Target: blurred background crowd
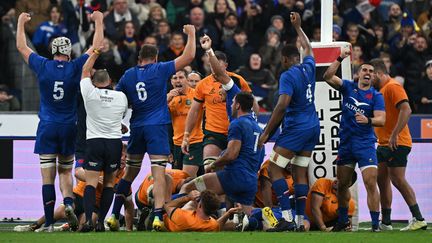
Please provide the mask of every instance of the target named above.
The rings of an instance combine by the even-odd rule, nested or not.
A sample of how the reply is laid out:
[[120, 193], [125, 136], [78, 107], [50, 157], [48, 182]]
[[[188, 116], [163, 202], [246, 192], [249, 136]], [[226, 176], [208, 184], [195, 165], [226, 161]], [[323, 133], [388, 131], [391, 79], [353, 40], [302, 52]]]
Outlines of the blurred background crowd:
[[[137, 64], [137, 56], [140, 46], [144, 44], [156, 44], [159, 48], [159, 61], [173, 60], [182, 53], [186, 42], [182, 30], [183, 24], [192, 24], [197, 28], [197, 37], [206, 34], [212, 38], [215, 49], [225, 52], [228, 58], [228, 71], [233, 71], [243, 76], [249, 83], [255, 96], [259, 97], [262, 111], [271, 111], [273, 107], [273, 96], [278, 86], [278, 79], [281, 72], [280, 53], [282, 46], [286, 43], [296, 43], [297, 37], [289, 19], [290, 12], [295, 11], [302, 15], [302, 27], [312, 41], [320, 41], [321, 0], [118, 0], [1, 0], [0, 5], [1, 24], [0, 33], [0, 111], [37, 111], [39, 107], [37, 82], [34, 76], [18, 55], [15, 45], [16, 19], [21, 12], [29, 12], [32, 16], [32, 20], [26, 27], [29, 42], [40, 55], [50, 57], [50, 41], [57, 36], [67, 36], [73, 42], [73, 56], [80, 56], [92, 41], [93, 25], [88, 19], [92, 11], [98, 10], [104, 13], [105, 37], [101, 55], [94, 68], [107, 68], [114, 82], [118, 80], [125, 70]], [[415, 113], [432, 114], [432, 52], [430, 47], [432, 38], [432, 0], [333, 0], [333, 41], [346, 41], [352, 44], [352, 65], [354, 74], [361, 63], [376, 57], [382, 58], [386, 64], [390, 75], [403, 84], [408, 94], [412, 108]], [[197, 45], [197, 56], [189, 69], [200, 73], [204, 76], [211, 72], [203, 50]]]

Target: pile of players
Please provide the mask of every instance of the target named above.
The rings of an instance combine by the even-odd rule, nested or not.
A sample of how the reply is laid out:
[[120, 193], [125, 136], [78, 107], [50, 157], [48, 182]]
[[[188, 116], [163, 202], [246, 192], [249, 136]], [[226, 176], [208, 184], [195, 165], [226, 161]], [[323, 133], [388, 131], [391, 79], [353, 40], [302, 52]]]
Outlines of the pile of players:
[[[403, 93], [387, 98], [370, 86], [374, 80], [385, 90], [398, 88], [389, 78], [381, 61], [377, 60], [372, 64], [363, 64], [356, 82], [342, 80], [334, 75], [342, 60], [350, 55], [349, 50], [343, 50], [340, 57], [331, 65], [324, 76], [331, 86], [340, 90], [343, 96], [343, 108], [340, 132], [341, 143], [339, 151], [337, 180], [318, 179], [309, 190], [307, 171], [312, 152], [319, 139], [320, 127], [314, 103], [315, 91], [315, 62], [310, 42], [302, 30], [300, 16], [296, 13], [291, 13], [291, 22], [297, 32], [304, 56], [300, 65], [300, 53], [295, 45], [287, 45], [283, 48], [281, 62], [285, 71], [280, 77], [278, 102], [265, 129], [259, 127], [255, 116], [257, 104], [246, 81], [238, 75], [226, 71], [227, 61], [225, 54], [212, 50], [212, 41], [207, 35], [200, 37], [199, 43], [209, 59], [213, 74], [189, 85], [187, 72], [183, 69], [194, 60], [196, 49], [195, 27], [186, 24], [183, 30], [188, 38], [183, 54], [170, 62], [157, 62], [158, 49], [152, 45], [144, 45], [139, 52], [139, 65], [126, 71], [115, 88], [106, 70], [92, 70], [103, 39], [103, 15], [96, 11], [92, 15], [95, 26], [93, 45], [84, 55], [70, 61], [71, 41], [64, 37], [56, 38], [52, 44], [53, 61], [35, 54], [25, 43], [24, 24], [32, 19], [29, 14], [23, 13], [19, 16], [17, 34], [17, 48], [38, 78], [41, 96], [40, 122], [38, 127], [35, 153], [40, 155], [44, 217], [30, 226], [18, 226], [17, 230], [36, 230], [42, 232], [70, 229], [83, 232], [112, 230], [116, 231], [120, 229], [121, 209], [125, 205], [125, 224], [127, 230], [132, 230], [133, 212], [132, 194], [140, 213], [136, 228], [140, 230], [169, 231], [211, 231], [230, 230], [305, 231], [314, 228], [324, 231], [350, 231], [351, 223], [350, 218], [355, 208], [348, 189], [356, 180], [355, 163], [359, 164], [368, 194], [368, 200], [372, 221], [372, 232], [391, 228], [390, 211], [391, 202], [382, 203], [383, 219], [379, 222], [379, 193], [377, 187], [378, 167], [373, 127], [383, 127], [376, 130], [379, 140], [380, 171], [382, 166], [386, 177], [380, 183], [381, 194], [388, 192], [391, 180], [403, 194], [407, 184], [397, 182], [403, 175], [410, 144], [404, 144], [399, 135], [407, 131], [406, 120], [391, 124], [384, 108], [384, 103], [401, 114], [406, 104]], [[75, 175], [79, 182], [72, 191], [72, 173], [76, 123], [76, 99], [81, 95], [86, 114], [86, 142], [84, 160], [78, 157]], [[416, 202], [412, 188], [406, 200], [414, 216], [405, 230], [414, 230], [427, 227]], [[139, 173], [145, 152], [150, 156], [151, 173], [145, 178], [137, 192], [131, 192], [131, 184]], [[126, 129], [121, 121], [131, 106], [130, 135], [126, 153], [121, 138]], [[268, 160], [264, 162], [264, 145], [282, 124], [282, 129]], [[60, 187], [64, 198], [62, 206], [54, 212], [56, 166], [60, 180]], [[165, 170], [166, 165], [170, 162], [169, 126], [172, 122], [173, 130], [173, 167], [182, 169]], [[54, 222], [65, 217], [69, 223], [55, 228]], [[174, 89], [167, 93], [167, 80], [171, 80]], [[396, 129], [391, 135], [387, 133], [386, 126]], [[105, 219], [113, 200], [112, 215]]]

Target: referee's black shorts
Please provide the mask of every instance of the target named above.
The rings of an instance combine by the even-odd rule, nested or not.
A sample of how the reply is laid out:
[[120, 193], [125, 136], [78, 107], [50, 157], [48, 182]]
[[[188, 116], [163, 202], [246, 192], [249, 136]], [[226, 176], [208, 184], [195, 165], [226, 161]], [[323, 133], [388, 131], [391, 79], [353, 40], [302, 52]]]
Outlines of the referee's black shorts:
[[120, 163], [122, 154], [122, 147], [123, 147], [121, 139], [113, 139], [97, 138], [87, 140], [86, 155], [86, 160], [84, 165], [84, 169], [88, 170], [97, 171], [103, 171], [106, 173], [111, 173], [120, 167]]

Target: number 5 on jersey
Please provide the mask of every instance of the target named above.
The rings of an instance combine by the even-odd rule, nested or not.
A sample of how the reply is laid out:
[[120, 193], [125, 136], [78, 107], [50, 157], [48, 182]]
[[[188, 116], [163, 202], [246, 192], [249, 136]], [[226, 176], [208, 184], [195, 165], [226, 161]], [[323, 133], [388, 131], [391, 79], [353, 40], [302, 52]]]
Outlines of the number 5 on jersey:
[[64, 90], [62, 86], [63, 86], [64, 82], [62, 81], [55, 81], [53, 91], [53, 96], [54, 100], [59, 100], [63, 99], [64, 95]]
[[143, 82], [139, 82], [136, 84], [136, 88], [139, 100], [144, 101], [147, 99], [147, 92], [145, 88], [145, 83]]

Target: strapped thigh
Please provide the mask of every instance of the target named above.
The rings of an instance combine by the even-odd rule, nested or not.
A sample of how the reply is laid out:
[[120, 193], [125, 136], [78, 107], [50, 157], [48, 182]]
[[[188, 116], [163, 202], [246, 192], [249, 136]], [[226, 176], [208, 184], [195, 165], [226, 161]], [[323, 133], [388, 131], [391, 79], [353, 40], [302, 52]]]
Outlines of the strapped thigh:
[[75, 156], [71, 155], [67, 157], [59, 156], [58, 164], [59, 162], [59, 168], [68, 169], [74, 168], [73, 167], [74, 157]]
[[289, 159], [284, 157], [273, 150], [272, 151], [270, 155], [270, 161], [278, 166], [282, 168], [285, 168], [288, 164], [292, 163], [291, 162], [295, 157], [293, 159]]
[[40, 166], [42, 169], [55, 167], [56, 165], [56, 161], [57, 155], [55, 154], [42, 154], [38, 157], [40, 157]]

